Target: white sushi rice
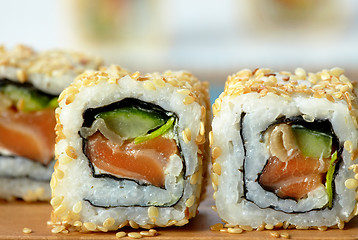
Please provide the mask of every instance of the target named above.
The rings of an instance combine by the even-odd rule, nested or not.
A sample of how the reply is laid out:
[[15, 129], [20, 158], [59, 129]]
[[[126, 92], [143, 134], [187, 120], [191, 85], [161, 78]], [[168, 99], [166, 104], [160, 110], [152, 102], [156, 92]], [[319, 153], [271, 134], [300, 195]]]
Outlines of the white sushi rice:
[[[221, 218], [230, 224], [239, 225], [249, 225], [256, 228], [263, 224], [269, 224], [274, 225], [285, 222], [301, 227], [320, 226], [332, 226], [348, 220], [352, 217], [352, 213], [355, 206], [355, 190], [345, 188], [345, 179], [353, 178], [354, 172], [347, 169], [351, 164], [350, 154], [344, 149], [342, 155], [342, 162], [336, 170], [338, 173], [334, 179], [335, 189], [332, 209], [326, 208], [321, 209], [327, 202], [327, 193], [323, 187], [311, 192], [308, 197], [297, 202], [289, 199], [280, 199], [274, 193], [264, 190], [256, 180], [258, 175], [262, 170], [270, 154], [265, 143], [260, 141], [261, 133], [266, 130], [269, 125], [275, 122], [278, 118], [283, 116], [287, 118], [305, 115], [309, 118], [320, 119], [328, 119], [332, 125], [333, 129], [339, 140], [341, 146], [346, 141], [350, 141], [355, 144], [358, 136], [348, 110], [346, 103], [342, 101], [333, 103], [324, 98], [309, 98], [298, 95], [292, 96], [291, 100], [269, 93], [263, 97], [255, 92], [232, 97], [227, 96], [222, 98], [220, 112], [214, 117], [212, 125], [213, 129], [214, 143], [213, 147], [217, 146], [221, 148], [222, 153], [216, 160], [221, 166], [221, 173], [216, 194], [216, 203], [217, 211]], [[245, 140], [246, 158], [243, 144], [243, 140], [240, 135], [240, 129]], [[246, 179], [246, 200], [244, 194], [244, 183]], [[246, 114], [243, 118], [243, 123], [240, 122], [242, 112]], [[223, 126], [233, 126], [230, 128], [223, 128]]]
[[[115, 84], [110, 84], [103, 82], [87, 87], [82, 86], [72, 103], [66, 105], [64, 100], [60, 102], [61, 111], [59, 116], [65, 138], [56, 143], [56, 154], [60, 158], [58, 168], [65, 173], [61, 182], [53, 190], [54, 196], [64, 196], [63, 205], [70, 209], [78, 202], [82, 202], [82, 210], [80, 214], [81, 221], [94, 223], [100, 226], [109, 217], [113, 217], [117, 225], [127, 220], [131, 220], [141, 225], [153, 223], [152, 219], [148, 216], [148, 207], [135, 206], [149, 203], [159, 205], [165, 203], [171, 203], [172, 199], [181, 196], [179, 202], [169, 207], [157, 207], [159, 212], [155, 222], [156, 225], [167, 225], [169, 220], [179, 221], [185, 218], [186, 201], [196, 192], [200, 191], [200, 186], [190, 184], [190, 176], [198, 170], [197, 152], [198, 148], [194, 141], [199, 133], [201, 106], [195, 102], [187, 105], [183, 105], [183, 100], [186, 96], [177, 92], [177, 88], [167, 83], [154, 91], [143, 86], [145, 82], [133, 80], [130, 76], [125, 76]], [[128, 180], [118, 181], [106, 178], [94, 178], [89, 165], [89, 161], [82, 151], [82, 139], [78, 134], [84, 121], [82, 114], [86, 109], [102, 107], [126, 98], [134, 98], [158, 105], [167, 111], [176, 113], [178, 120], [178, 139], [184, 161], [178, 156], [172, 156], [169, 164], [165, 171], [165, 189], [152, 186], [140, 186], [136, 182]], [[67, 164], [61, 164], [61, 157], [66, 155], [66, 149], [70, 146], [74, 148], [78, 158]], [[100, 205], [127, 205], [130, 207], [112, 207], [106, 208], [93, 206], [83, 199], [88, 199]], [[191, 130], [191, 140], [188, 144], [183, 141], [182, 131], [187, 128]], [[184, 179], [178, 177], [185, 165]], [[190, 211], [196, 211], [196, 208], [190, 208]]]

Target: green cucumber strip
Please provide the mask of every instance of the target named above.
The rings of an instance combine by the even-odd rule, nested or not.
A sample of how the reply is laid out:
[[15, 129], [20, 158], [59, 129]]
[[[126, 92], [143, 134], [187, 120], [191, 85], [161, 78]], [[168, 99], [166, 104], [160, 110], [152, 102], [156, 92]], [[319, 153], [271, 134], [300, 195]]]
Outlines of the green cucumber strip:
[[331, 158], [329, 168], [327, 173], [326, 174], [326, 188], [328, 196], [328, 207], [331, 208], [332, 208], [333, 202], [333, 188], [332, 190], [333, 175], [335, 171], [336, 162], [335, 164], [335, 162], [337, 158], [337, 151], [335, 151]]
[[162, 135], [170, 129], [173, 125], [175, 119], [173, 118], [175, 117], [171, 117], [166, 123], [156, 130], [152, 132], [149, 134], [143, 136], [139, 136], [134, 139], [134, 143], [137, 144], [153, 139]]
[[300, 125], [292, 125], [292, 130], [294, 134], [297, 144], [303, 156], [307, 157], [320, 158], [321, 156], [324, 158], [328, 158], [331, 156], [332, 146], [332, 141], [333, 137], [325, 133], [309, 129], [304, 127]]
[[[47, 108], [53, 108], [57, 107], [57, 98], [55, 98], [51, 99], [48, 96], [42, 95], [32, 90], [12, 85], [4, 85], [6, 86], [0, 88], [0, 92], [4, 94], [7, 99], [11, 100], [11, 101], [14, 106], [16, 106], [18, 102], [22, 100], [23, 102], [22, 109], [18, 109], [25, 112], [37, 111], [40, 110]], [[53, 100], [55, 99], [56, 103], [56, 105], [54, 105]]]
[[134, 106], [119, 108], [111, 111], [100, 113], [95, 116], [96, 119], [101, 118], [104, 120], [107, 127], [109, 129], [118, 135], [126, 139], [130, 139], [147, 134], [151, 130], [156, 128], [164, 124], [166, 120], [159, 114], [153, 111], [144, 110]]

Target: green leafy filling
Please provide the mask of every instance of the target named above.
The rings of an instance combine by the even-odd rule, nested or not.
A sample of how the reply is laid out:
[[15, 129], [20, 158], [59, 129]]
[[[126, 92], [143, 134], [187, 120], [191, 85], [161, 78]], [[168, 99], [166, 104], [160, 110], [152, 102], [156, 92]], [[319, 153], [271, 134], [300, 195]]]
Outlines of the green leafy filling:
[[57, 101], [57, 97], [50, 98], [52, 97], [40, 93], [34, 90], [26, 88], [20, 87], [13, 85], [9, 84], [0, 87], [0, 92], [3, 96], [11, 101], [12, 105], [16, 107], [19, 110], [26, 112], [38, 111], [47, 108], [56, 108], [58, 105]]
[[139, 136], [134, 139], [134, 143], [137, 144], [142, 143], [142, 142], [150, 140], [160, 136], [167, 132], [173, 125], [175, 119], [173, 118], [175, 117], [171, 117], [166, 123], [156, 130], [150, 133], [143, 136]]

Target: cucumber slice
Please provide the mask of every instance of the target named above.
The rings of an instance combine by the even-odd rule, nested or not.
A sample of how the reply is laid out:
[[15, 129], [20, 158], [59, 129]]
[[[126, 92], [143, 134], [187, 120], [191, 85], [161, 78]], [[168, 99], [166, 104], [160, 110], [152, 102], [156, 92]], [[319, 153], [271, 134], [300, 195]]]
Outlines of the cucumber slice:
[[172, 116], [166, 123], [156, 130], [148, 134], [143, 136], [139, 136], [134, 139], [134, 143], [137, 144], [141, 143], [142, 142], [147, 141], [151, 139], [153, 139], [162, 135], [168, 131], [173, 125], [175, 119]]
[[41, 110], [45, 108], [53, 108], [57, 107], [57, 98], [52, 98], [52, 99], [33, 90], [8, 84], [0, 88], [0, 92], [7, 98], [11, 101], [14, 106], [17, 106], [18, 110], [26, 112], [36, 111]]
[[297, 143], [300, 150], [303, 156], [309, 157], [320, 158], [321, 156], [324, 158], [328, 158], [331, 156], [332, 146], [332, 136], [324, 133], [306, 128], [300, 125], [292, 125], [292, 129]]
[[335, 171], [336, 162], [337, 156], [337, 151], [335, 151], [331, 158], [329, 167], [328, 171], [326, 175], [326, 186], [327, 194], [329, 199], [328, 202], [328, 207], [331, 208], [332, 208], [333, 202], [333, 190], [332, 185], [333, 179], [333, 175]]
[[134, 106], [127, 107], [121, 108], [111, 111], [100, 113], [95, 116], [96, 119], [101, 118], [105, 121], [107, 128], [124, 138], [129, 139], [145, 135], [150, 131], [164, 124], [167, 121], [162, 116], [154, 111], [146, 110], [138, 108]]

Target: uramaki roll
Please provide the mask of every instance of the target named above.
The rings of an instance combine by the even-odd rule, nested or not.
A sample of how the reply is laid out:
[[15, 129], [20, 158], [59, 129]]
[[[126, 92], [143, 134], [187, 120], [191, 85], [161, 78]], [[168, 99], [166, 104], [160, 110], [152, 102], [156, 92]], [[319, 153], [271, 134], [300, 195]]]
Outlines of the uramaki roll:
[[75, 77], [87, 69], [97, 69], [101, 61], [97, 58], [92, 58], [81, 53], [58, 50], [54, 50], [43, 52], [37, 52], [21, 44], [10, 50], [0, 46], [0, 199], [22, 198], [28, 201], [43, 200], [49, 200], [51, 196], [49, 184], [50, 178], [53, 171], [54, 160], [55, 130], [55, 110], [58, 96], [61, 91], [72, 82]]
[[226, 83], [225, 90], [215, 102], [213, 106], [214, 116], [211, 137], [213, 167], [212, 172], [212, 183], [215, 191], [214, 196], [218, 214], [230, 227], [237, 226], [244, 228], [270, 229], [276, 227], [304, 229], [334, 227], [343, 228], [344, 224], [357, 214], [356, 190], [358, 182], [355, 178], [358, 172], [357, 163], [357, 116], [358, 110], [353, 86], [342, 69], [336, 68], [315, 73], [307, 73], [299, 67], [294, 73], [284, 72], [273, 72], [269, 69], [243, 70], [229, 77]]
[[148, 228], [155, 226], [163, 227], [172, 225], [181, 226], [187, 223], [189, 219], [196, 215], [201, 193], [203, 177], [208, 161], [207, 153], [208, 141], [206, 141], [208, 120], [210, 112], [208, 88], [208, 84], [197, 80], [192, 74], [185, 72], [166, 72], [162, 74], [157, 73], [142, 75], [137, 72], [132, 74], [115, 65], [97, 72], [86, 73], [78, 77], [73, 84], [62, 92], [59, 101], [59, 107], [56, 112], [57, 123], [56, 130], [57, 135], [56, 152], [57, 161], [51, 183], [53, 193], [51, 203], [53, 207], [52, 220], [55, 232], [66, 231], [102, 231], [115, 230], [125, 226]]

